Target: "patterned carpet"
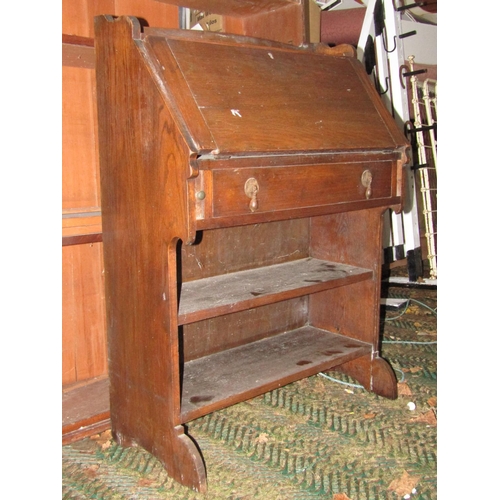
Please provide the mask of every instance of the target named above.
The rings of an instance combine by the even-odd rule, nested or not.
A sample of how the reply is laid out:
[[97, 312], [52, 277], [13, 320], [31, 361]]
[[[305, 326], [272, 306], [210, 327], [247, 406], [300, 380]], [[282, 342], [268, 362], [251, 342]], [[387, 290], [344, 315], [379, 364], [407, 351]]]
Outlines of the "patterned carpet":
[[383, 356], [391, 362], [400, 381], [398, 400], [390, 401], [366, 392], [352, 379], [332, 371], [294, 383], [251, 400], [211, 414], [190, 423], [188, 430], [200, 446], [207, 465], [208, 494], [200, 495], [172, 481], [155, 458], [140, 448], [122, 448], [112, 441], [109, 431], [63, 447], [62, 499], [129, 499], [152, 500], [160, 499], [287, 500], [323, 499], [328, 500], [389, 500], [405, 498], [428, 500], [437, 498], [437, 375], [436, 288], [392, 286], [385, 290], [386, 297], [410, 299], [407, 309], [382, 311]]

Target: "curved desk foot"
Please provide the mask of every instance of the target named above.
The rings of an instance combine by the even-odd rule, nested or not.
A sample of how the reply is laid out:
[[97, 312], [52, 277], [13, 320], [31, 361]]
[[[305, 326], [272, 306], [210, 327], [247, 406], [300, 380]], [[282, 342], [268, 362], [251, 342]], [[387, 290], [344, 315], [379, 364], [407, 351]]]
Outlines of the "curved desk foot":
[[397, 399], [397, 378], [392, 368], [388, 362], [382, 358], [376, 357], [372, 359], [370, 355], [347, 362], [335, 368], [337, 370], [350, 376], [359, 381], [365, 389], [378, 395], [390, 399]]
[[207, 489], [206, 471], [204, 462], [201, 454], [195, 442], [186, 434], [183, 425], [173, 427], [173, 432], [159, 439], [158, 438], [149, 446], [143, 445], [138, 441], [117, 433], [113, 433], [116, 441], [121, 445], [127, 447], [139, 445], [146, 449], [160, 461], [171, 478], [183, 485], [201, 493], [206, 493]]
[[164, 465], [169, 475], [178, 482], [188, 487], [201, 493], [206, 493], [207, 489], [206, 471], [204, 461], [200, 452], [196, 444], [189, 436], [185, 434], [184, 427], [180, 425], [174, 428], [174, 435], [169, 445], [169, 449], [161, 448], [153, 448], [153, 453]]
[[390, 399], [396, 399], [398, 395], [397, 392], [397, 379], [393, 369], [385, 359], [378, 357], [372, 361], [372, 382], [371, 391], [380, 396]]

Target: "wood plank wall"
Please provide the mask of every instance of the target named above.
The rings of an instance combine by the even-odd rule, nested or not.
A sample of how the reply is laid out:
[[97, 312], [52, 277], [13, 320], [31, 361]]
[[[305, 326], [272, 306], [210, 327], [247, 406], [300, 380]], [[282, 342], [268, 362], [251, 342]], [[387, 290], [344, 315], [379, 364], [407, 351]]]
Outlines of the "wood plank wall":
[[[62, 0], [62, 24], [64, 44], [62, 78], [63, 96], [62, 136], [63, 146], [62, 190], [63, 234], [74, 234], [67, 229], [73, 227], [78, 234], [80, 227], [94, 220], [81, 214], [99, 214], [100, 207], [98, 151], [95, 100], [95, 84], [92, 53], [93, 40], [93, 17], [100, 14], [123, 15], [134, 15], [145, 19], [155, 26], [169, 28], [178, 28], [178, 7], [150, 0]], [[63, 298], [62, 373], [63, 387], [106, 375], [107, 365], [102, 245], [98, 238], [67, 239], [62, 251], [63, 280], [62, 285]], [[91, 50], [89, 57], [83, 56]]]

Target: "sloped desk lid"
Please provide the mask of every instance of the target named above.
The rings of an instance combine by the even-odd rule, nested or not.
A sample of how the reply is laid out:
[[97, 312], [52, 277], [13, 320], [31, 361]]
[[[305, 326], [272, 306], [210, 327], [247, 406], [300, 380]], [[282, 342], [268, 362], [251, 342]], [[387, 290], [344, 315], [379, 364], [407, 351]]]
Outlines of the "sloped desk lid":
[[154, 61], [156, 76], [184, 133], [190, 136], [188, 141], [201, 153], [243, 155], [295, 152], [328, 152], [370, 150], [391, 150], [406, 146], [406, 141], [380, 99], [359, 61], [352, 57], [332, 56], [309, 47], [301, 48], [245, 37], [187, 31], [150, 29], [142, 37], [150, 62]]

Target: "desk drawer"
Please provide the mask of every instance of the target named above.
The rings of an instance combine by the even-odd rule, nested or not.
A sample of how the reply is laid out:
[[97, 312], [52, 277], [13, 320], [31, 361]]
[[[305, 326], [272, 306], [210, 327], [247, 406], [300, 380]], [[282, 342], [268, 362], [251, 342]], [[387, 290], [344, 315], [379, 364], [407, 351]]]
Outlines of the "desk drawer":
[[360, 163], [273, 167], [258, 167], [234, 169], [213, 169], [212, 174], [212, 212], [214, 217], [270, 212], [293, 209], [313, 207], [391, 197], [392, 193], [392, 163], [388, 161], [372, 163]]

